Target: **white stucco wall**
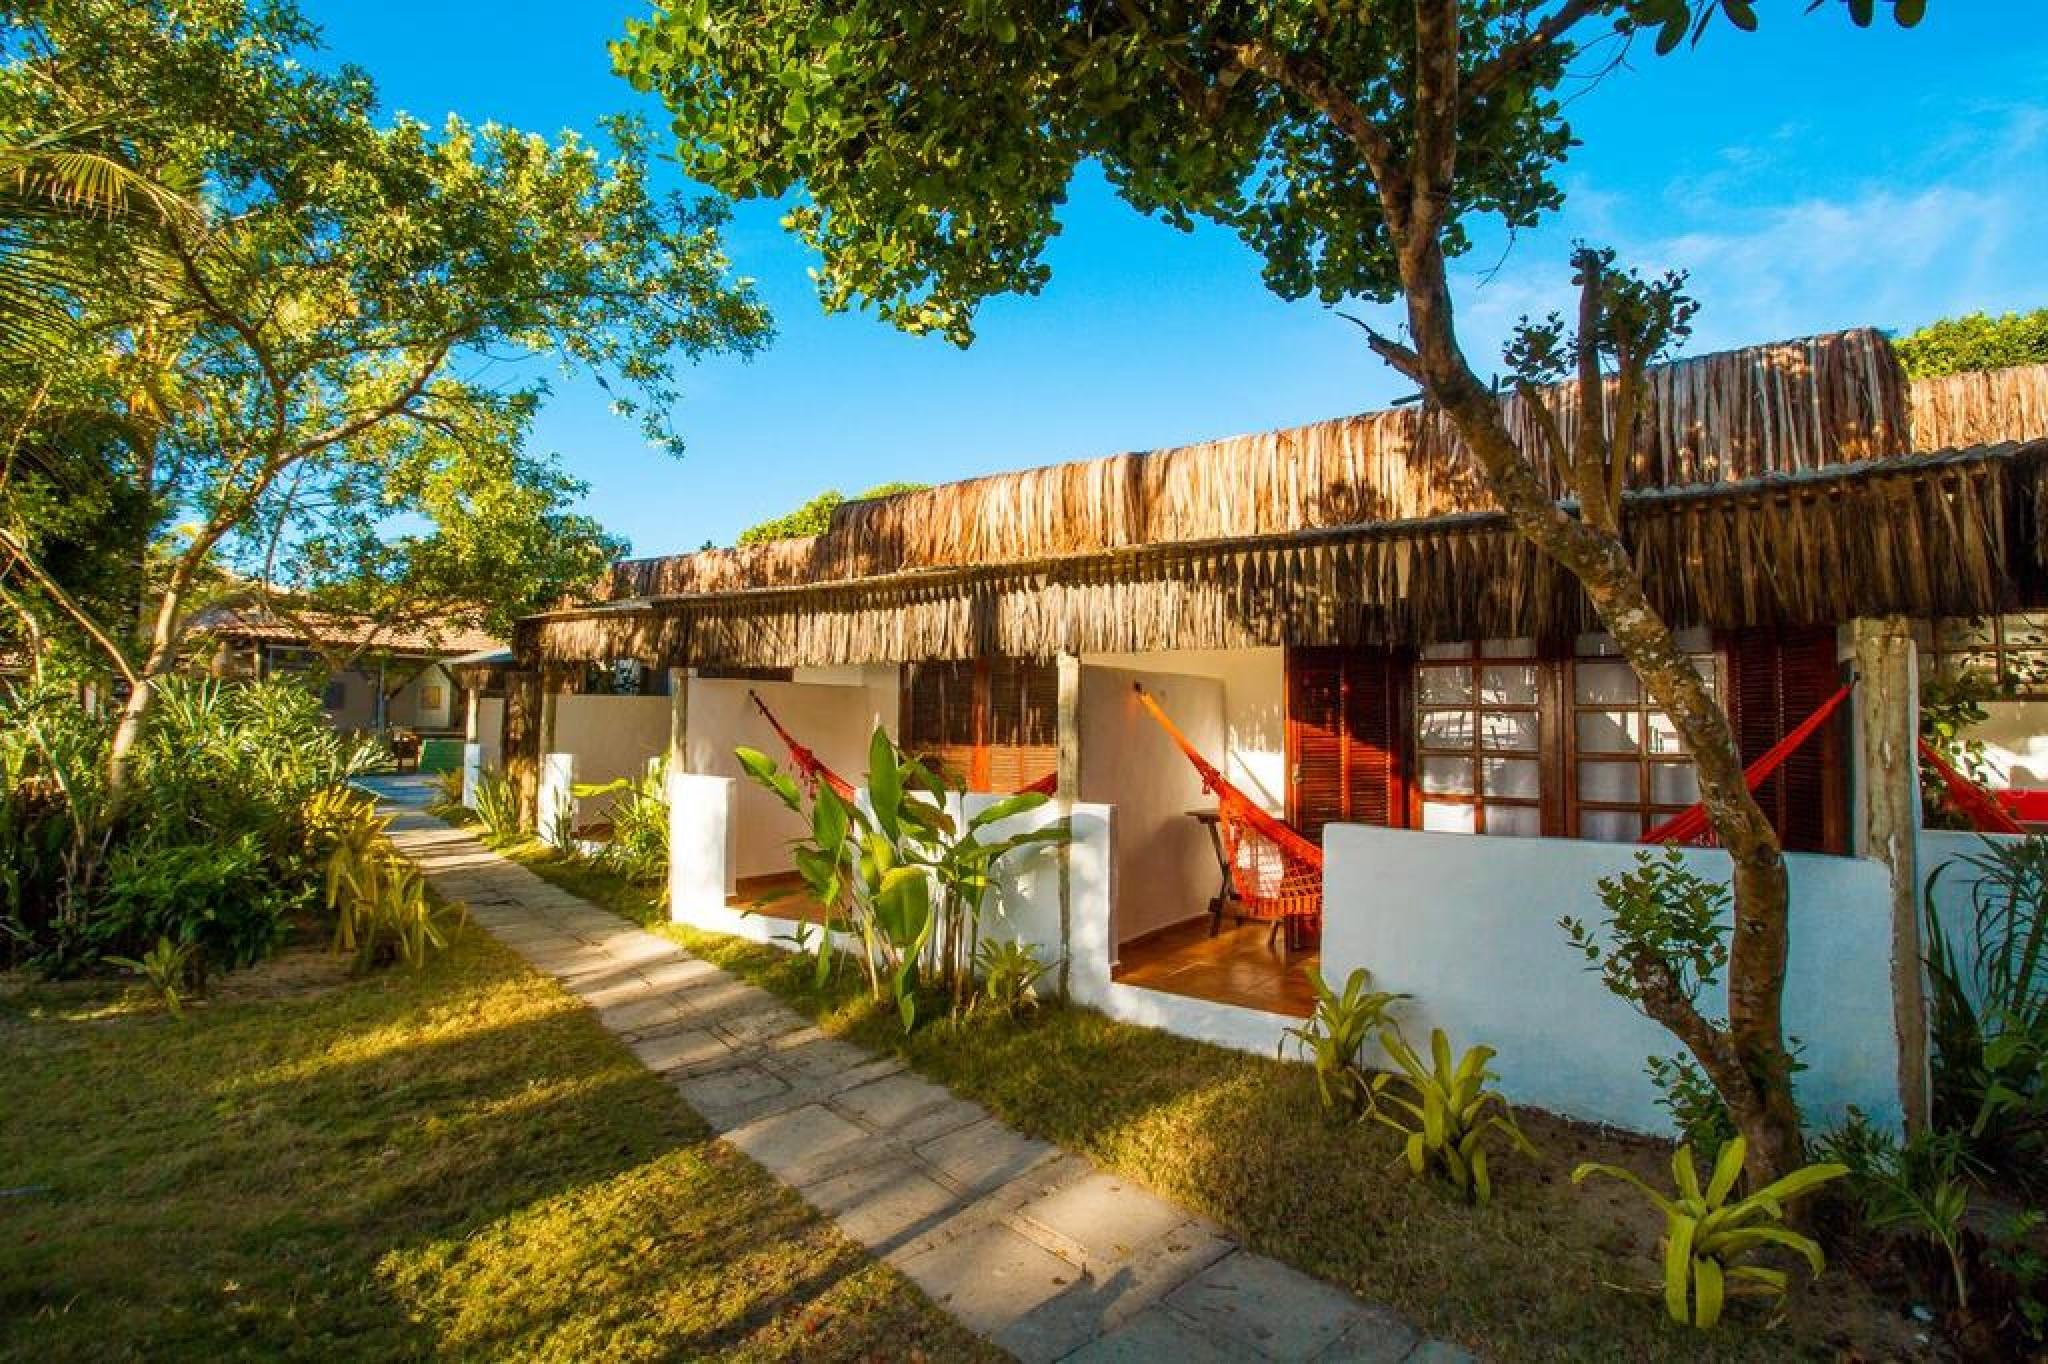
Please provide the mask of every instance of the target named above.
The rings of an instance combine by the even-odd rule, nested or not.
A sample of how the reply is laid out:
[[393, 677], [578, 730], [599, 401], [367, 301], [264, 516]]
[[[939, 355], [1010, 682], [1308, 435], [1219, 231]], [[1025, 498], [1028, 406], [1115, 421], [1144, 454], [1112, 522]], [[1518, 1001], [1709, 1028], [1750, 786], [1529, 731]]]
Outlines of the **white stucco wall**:
[[[1371, 969], [1377, 987], [1411, 993], [1399, 1016], [1412, 1040], [1442, 1025], [1458, 1050], [1481, 1043], [1497, 1048], [1501, 1087], [1512, 1101], [1647, 1132], [1669, 1131], [1643, 1067], [1647, 1056], [1679, 1052], [1677, 1040], [1606, 991], [1556, 923], [1565, 914], [1597, 927], [1605, 917], [1595, 882], [1634, 866], [1632, 846], [1550, 839], [1489, 839], [1333, 824], [1326, 834], [1324, 973], [1339, 982], [1356, 965]], [[1896, 1045], [1890, 1001], [1887, 879], [1881, 865], [1858, 858], [1788, 855], [1793, 901], [1785, 1017], [1787, 1032], [1805, 1044], [1798, 1094], [1811, 1122], [1827, 1126], [1852, 1103], [1882, 1122], [1897, 1122]], [[1702, 848], [1685, 854], [1703, 876], [1726, 878], [1726, 855]]]
[[1140, 681], [1198, 750], [1217, 762], [1224, 749], [1226, 728], [1224, 684], [1212, 678], [1084, 664], [1080, 698], [1081, 800], [1116, 807], [1115, 860], [1121, 901], [1115, 906], [1111, 941], [1116, 944], [1203, 913], [1221, 884], [1209, 832], [1188, 812], [1215, 807], [1194, 767], [1142, 706], [1131, 687]]
[[471, 738], [481, 747], [483, 766], [486, 771], [495, 772], [502, 769], [503, 722], [505, 702], [502, 697], [483, 697], [478, 702], [478, 733]]
[[1237, 650], [1180, 650], [1151, 653], [1112, 653], [1083, 655], [1084, 667], [1118, 668], [1212, 678], [1223, 684], [1227, 756], [1219, 765], [1227, 778], [1272, 813], [1284, 814], [1286, 803], [1286, 763], [1285, 650], [1278, 647]]
[[[666, 755], [669, 746], [670, 702], [666, 696], [562, 695], [556, 701], [553, 750], [577, 755], [577, 782], [592, 785], [643, 774], [650, 760]], [[582, 812], [589, 818], [602, 818], [602, 809], [590, 808]]]
[[689, 681], [687, 763], [692, 773], [735, 778], [738, 782], [734, 807], [736, 876], [742, 878], [782, 873], [792, 869], [786, 844], [805, 829], [801, 819], [743, 774], [734, 755], [735, 747], [748, 746], [768, 755], [787, 768], [787, 750], [748, 699], [748, 690], [756, 691], [796, 739], [814, 751], [826, 765], [857, 786], [865, 778], [867, 745], [877, 723], [895, 724], [895, 690], [876, 672], [847, 670], [847, 684], [830, 685], [694, 678]]

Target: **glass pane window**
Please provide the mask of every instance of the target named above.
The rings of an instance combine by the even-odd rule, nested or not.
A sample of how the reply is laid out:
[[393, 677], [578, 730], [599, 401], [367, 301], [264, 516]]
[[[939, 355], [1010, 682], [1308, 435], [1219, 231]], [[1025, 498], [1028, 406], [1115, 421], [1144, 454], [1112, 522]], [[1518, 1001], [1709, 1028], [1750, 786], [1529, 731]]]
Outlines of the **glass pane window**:
[[1955, 617], [1939, 620], [1922, 637], [1922, 672], [1949, 685], [1969, 684], [1984, 697], [2048, 699], [2048, 612], [1972, 618]]
[[[1570, 737], [1573, 744], [1571, 806], [1577, 837], [1630, 842], [1698, 800], [1697, 780], [1686, 745], [1667, 715], [1655, 707], [1628, 663], [1620, 658], [1608, 636], [1581, 636], [1570, 685]], [[1712, 694], [1721, 695], [1721, 664], [1705, 631], [1678, 631], [1680, 645]]]
[[1422, 828], [1438, 831], [1530, 836], [1542, 833], [1543, 763], [1541, 756], [1545, 668], [1531, 639], [1499, 639], [1429, 646], [1416, 667], [1415, 692], [1418, 779], [1422, 794]]

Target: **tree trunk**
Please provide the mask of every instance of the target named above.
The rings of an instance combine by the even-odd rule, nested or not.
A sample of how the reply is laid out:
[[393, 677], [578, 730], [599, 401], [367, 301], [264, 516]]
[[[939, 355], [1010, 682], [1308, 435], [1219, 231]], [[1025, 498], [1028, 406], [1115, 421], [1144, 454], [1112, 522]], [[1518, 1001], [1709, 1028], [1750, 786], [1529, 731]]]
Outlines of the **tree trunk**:
[[156, 682], [171, 671], [175, 664], [178, 642], [183, 627], [182, 610], [183, 583], [174, 577], [158, 604], [146, 637], [147, 651], [128, 696], [121, 709], [109, 747], [106, 775], [109, 802], [106, 817], [109, 822], [120, 813], [129, 793], [132, 757], [156, 694]]
[[1564, 511], [1506, 428], [1496, 395], [1474, 374], [1456, 339], [1444, 259], [1436, 239], [1408, 242], [1400, 257], [1418, 380], [1449, 416], [1483, 468], [1489, 486], [1517, 529], [1579, 579], [1594, 609], [1658, 706], [1666, 712], [1693, 752], [1705, 812], [1732, 864], [1734, 923], [1728, 968], [1727, 1052], [1687, 1034], [1669, 1016], [1656, 1019], [1678, 1033], [1720, 1087], [1751, 1149], [1752, 1169], [1766, 1181], [1797, 1166], [1802, 1148], [1798, 1114], [1789, 1086], [1791, 1061], [1783, 1042], [1781, 1007], [1788, 946], [1788, 888], [1780, 841], [1749, 790], [1729, 719], [1678, 646], [1672, 630], [1651, 604], [1625, 545]]

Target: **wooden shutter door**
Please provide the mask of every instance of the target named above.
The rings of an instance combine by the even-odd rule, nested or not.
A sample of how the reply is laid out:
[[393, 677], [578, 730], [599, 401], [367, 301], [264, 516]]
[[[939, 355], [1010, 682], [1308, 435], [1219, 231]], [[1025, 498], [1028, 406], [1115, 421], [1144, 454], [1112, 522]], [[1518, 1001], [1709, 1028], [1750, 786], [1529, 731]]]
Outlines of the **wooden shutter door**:
[[1287, 662], [1288, 821], [1307, 838], [1320, 841], [1324, 824], [1346, 818], [1344, 666], [1341, 653], [1333, 649], [1289, 650]]
[[[1730, 714], [1745, 764], [1750, 763], [1819, 708], [1842, 685], [1833, 628], [1789, 630], [1744, 630], [1727, 634]], [[1847, 710], [1840, 710], [1756, 790], [1757, 798], [1788, 850], [1837, 853], [1847, 852], [1846, 768]]]
[[1405, 826], [1408, 822], [1405, 741], [1407, 725], [1409, 667], [1406, 659], [1385, 652], [1355, 653], [1346, 662], [1347, 762], [1347, 820], [1384, 826]]
[[1297, 649], [1288, 651], [1288, 820], [1307, 837], [1319, 840], [1325, 824], [1334, 821], [1400, 826], [1407, 824], [1405, 737], [1406, 666], [1403, 661], [1387, 653], [1332, 649]]

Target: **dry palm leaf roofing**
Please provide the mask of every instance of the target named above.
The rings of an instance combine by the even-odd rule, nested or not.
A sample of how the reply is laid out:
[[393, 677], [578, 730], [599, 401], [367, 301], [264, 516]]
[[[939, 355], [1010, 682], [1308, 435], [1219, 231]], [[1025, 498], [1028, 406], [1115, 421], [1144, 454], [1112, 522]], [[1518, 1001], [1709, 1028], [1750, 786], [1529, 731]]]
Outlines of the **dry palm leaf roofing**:
[[[1248, 436], [992, 476], [840, 507], [822, 536], [618, 564], [591, 605], [522, 621], [516, 647], [527, 665], [629, 657], [673, 664], [781, 666], [962, 657], [1315, 643], [1400, 642], [1573, 631], [1592, 624], [1578, 585], [1507, 527], [1445, 417], [1412, 406]], [[1960, 615], [1996, 609], [2031, 589], [2042, 440], [2048, 437], [2048, 366], [1907, 385], [1881, 333], [1859, 330], [1698, 357], [1652, 372], [1654, 408], [1625, 500], [1625, 531], [1656, 600], [1675, 620], [1721, 626], [1833, 621], [1878, 611]], [[1525, 449], [1540, 449], [1533, 413], [1518, 396], [1502, 404]], [[1568, 443], [1576, 417], [1567, 389], [1552, 395]]]

